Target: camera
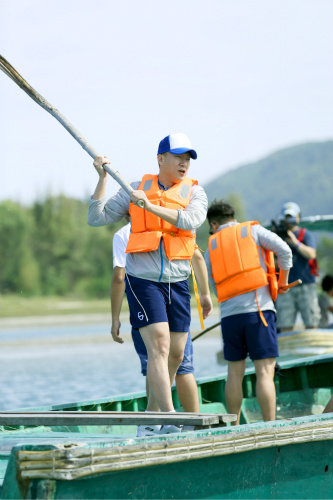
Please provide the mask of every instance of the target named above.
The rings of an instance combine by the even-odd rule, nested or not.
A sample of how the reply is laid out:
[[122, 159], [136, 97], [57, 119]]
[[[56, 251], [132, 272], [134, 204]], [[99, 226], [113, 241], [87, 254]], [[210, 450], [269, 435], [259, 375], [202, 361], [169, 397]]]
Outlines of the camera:
[[287, 231], [291, 229], [292, 227], [296, 225], [296, 218], [294, 217], [288, 217], [288, 222], [284, 219], [277, 221], [272, 220], [271, 223], [271, 231], [275, 233], [281, 238], [284, 240], [288, 238], [289, 238], [288, 233]]

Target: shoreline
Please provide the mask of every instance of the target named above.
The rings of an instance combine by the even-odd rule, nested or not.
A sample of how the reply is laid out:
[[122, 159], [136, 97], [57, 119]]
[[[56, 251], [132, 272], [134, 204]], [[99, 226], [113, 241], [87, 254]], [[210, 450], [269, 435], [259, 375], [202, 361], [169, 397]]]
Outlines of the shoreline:
[[[14, 317], [6, 317], [0, 318], [0, 328], [10, 328], [36, 326], [66, 325], [102, 323], [109, 323], [111, 326], [111, 312], [106, 313], [82, 313], [59, 315], [24, 316]], [[205, 328], [211, 324], [216, 323], [219, 319], [219, 308], [215, 307], [211, 314], [205, 321]], [[129, 311], [125, 311], [120, 313], [120, 322], [129, 322]], [[198, 317], [198, 311], [196, 307], [192, 307], [192, 321], [196, 321]], [[198, 331], [200, 333], [200, 327]]]

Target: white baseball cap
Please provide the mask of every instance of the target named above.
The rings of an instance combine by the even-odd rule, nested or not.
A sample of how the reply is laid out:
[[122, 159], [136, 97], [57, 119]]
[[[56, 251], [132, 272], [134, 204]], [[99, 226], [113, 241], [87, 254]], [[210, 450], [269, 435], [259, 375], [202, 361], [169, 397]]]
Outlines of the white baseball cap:
[[300, 207], [294, 202], [288, 202], [284, 204], [282, 208], [282, 215], [284, 216], [289, 215], [293, 217], [295, 217], [301, 213]]
[[157, 154], [161, 154], [167, 152], [174, 154], [181, 154], [189, 152], [192, 159], [197, 159], [197, 153], [192, 147], [191, 143], [188, 137], [183, 133], [175, 133], [167, 136], [160, 141]]

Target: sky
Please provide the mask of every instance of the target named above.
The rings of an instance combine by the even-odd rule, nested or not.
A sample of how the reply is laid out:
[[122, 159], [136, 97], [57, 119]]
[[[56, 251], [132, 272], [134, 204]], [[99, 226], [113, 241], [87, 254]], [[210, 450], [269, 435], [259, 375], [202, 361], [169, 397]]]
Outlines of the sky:
[[[98, 153], [108, 157], [112, 165], [129, 182], [140, 180], [145, 173], [158, 173], [156, 155], [159, 141], [172, 132], [183, 132], [188, 135], [199, 158], [191, 163], [189, 175], [203, 185], [232, 168], [260, 159], [282, 148], [309, 141], [323, 141], [333, 138], [333, 45], [332, 40], [333, 0], [182, 0], [93, 0], [2, 0], [0, 6], [0, 52], [37, 91], [66, 117]], [[25, 204], [59, 193], [85, 200], [93, 192], [98, 179], [90, 157], [56, 119], [39, 106], [0, 70], [0, 200], [9, 199]], [[108, 197], [118, 191], [118, 185], [110, 177], [107, 190]]]

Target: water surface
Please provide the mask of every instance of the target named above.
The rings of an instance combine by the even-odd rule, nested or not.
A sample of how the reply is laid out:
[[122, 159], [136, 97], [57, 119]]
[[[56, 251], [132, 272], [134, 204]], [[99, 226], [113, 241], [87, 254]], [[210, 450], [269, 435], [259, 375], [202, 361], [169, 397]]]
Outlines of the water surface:
[[[95, 399], [127, 393], [145, 390], [145, 377], [141, 376], [139, 359], [135, 352], [130, 333], [130, 324], [121, 322], [125, 344], [118, 344], [111, 339], [109, 322], [93, 324], [13, 327], [0, 329], [0, 410], [6, 410]], [[218, 364], [216, 354], [223, 344], [217, 329], [215, 333], [206, 335], [194, 342], [195, 376], [200, 377], [221, 373], [225, 368]], [[207, 326], [216, 322], [214, 318]]]

